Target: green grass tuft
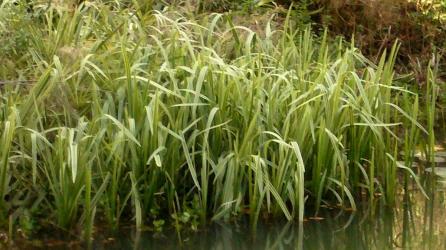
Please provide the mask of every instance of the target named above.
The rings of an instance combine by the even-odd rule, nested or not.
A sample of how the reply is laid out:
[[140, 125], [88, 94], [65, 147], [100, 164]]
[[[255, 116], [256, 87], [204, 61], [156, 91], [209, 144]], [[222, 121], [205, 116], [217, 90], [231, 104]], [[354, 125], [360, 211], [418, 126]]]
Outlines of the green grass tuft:
[[[372, 202], [377, 192], [382, 193], [389, 204], [394, 203], [399, 170], [416, 179], [412, 171], [396, 161], [404, 160], [409, 166], [413, 158], [409, 153], [419, 142], [418, 137], [427, 132], [419, 123], [418, 95], [406, 89], [397, 81], [393, 70], [398, 44], [382, 55], [377, 66], [369, 61], [353, 46], [342, 41], [332, 42], [325, 36], [316, 38], [310, 28], [295, 30], [286, 19], [282, 29], [273, 29], [269, 22], [262, 33], [237, 25], [227, 15], [216, 14], [194, 21], [174, 12], [133, 12], [131, 8], [121, 8], [117, 2], [87, 2], [75, 9], [37, 8], [32, 26], [24, 27], [31, 35], [28, 47], [22, 49], [22, 66], [7, 75], [22, 74], [22, 78], [35, 82], [24, 87], [2, 86], [0, 105], [0, 126], [2, 146], [0, 150], [0, 187], [2, 220], [18, 206], [34, 212], [34, 216], [54, 221], [57, 227], [72, 229], [77, 225], [86, 225], [86, 238], [91, 235], [96, 217], [114, 228], [132, 219], [140, 229], [173, 214], [177, 225], [180, 219], [193, 224], [194, 219], [204, 224], [212, 220], [228, 219], [248, 213], [254, 226], [259, 219], [268, 216], [303, 221], [307, 207], [314, 206], [316, 212], [323, 203], [338, 204], [356, 209], [356, 203], [364, 191]], [[1, 12], [15, 7], [11, 4], [3, 3]], [[397, 153], [404, 149], [407, 157], [403, 159]], [[2, 25], [8, 25], [7, 20], [0, 19]]]

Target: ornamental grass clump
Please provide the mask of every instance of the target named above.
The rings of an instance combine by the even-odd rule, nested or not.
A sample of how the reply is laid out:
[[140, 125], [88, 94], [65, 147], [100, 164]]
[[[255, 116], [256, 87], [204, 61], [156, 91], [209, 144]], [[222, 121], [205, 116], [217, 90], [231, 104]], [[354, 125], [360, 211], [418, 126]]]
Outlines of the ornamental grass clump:
[[86, 235], [90, 235], [96, 218], [115, 228], [132, 219], [140, 229], [159, 219], [173, 220], [177, 226], [192, 218], [203, 224], [213, 220], [225, 220], [247, 213], [254, 226], [261, 217], [283, 217], [289, 220], [303, 221], [305, 213], [316, 213], [322, 204], [339, 204], [343, 207], [356, 209], [356, 202], [365, 198], [373, 201], [377, 192], [383, 194], [388, 205], [394, 201], [400, 171], [416, 179], [412, 171], [398, 161], [412, 158], [410, 152], [402, 160], [398, 152], [405, 146], [417, 143], [413, 137], [427, 132], [417, 120], [419, 110], [417, 94], [408, 91], [394, 75], [393, 68], [398, 45], [383, 54], [376, 65], [362, 56], [356, 48], [342, 41], [334, 42], [325, 35], [320, 38], [315, 37], [310, 28], [296, 31], [286, 19], [282, 29], [274, 29], [269, 21], [261, 36], [247, 27], [236, 26], [227, 15], [216, 14], [197, 20], [190, 20], [175, 12], [149, 12], [144, 14], [101, 1], [82, 5], [70, 12], [46, 8], [41, 11], [37, 21], [29, 28], [31, 39], [22, 59], [27, 63], [20, 69], [24, 78], [33, 82], [24, 86], [9, 84], [1, 87], [0, 126], [2, 146], [0, 153], [0, 185], [2, 220], [10, 213], [17, 219], [24, 210], [38, 218], [51, 220], [58, 228], [71, 229], [78, 225], [86, 225]]

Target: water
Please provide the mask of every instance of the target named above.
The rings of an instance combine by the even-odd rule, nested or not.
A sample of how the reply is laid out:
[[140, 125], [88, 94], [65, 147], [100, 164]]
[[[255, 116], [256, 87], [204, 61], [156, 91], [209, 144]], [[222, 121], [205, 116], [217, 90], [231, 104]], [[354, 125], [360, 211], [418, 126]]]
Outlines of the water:
[[[323, 220], [310, 219], [301, 225], [282, 222], [261, 222], [254, 233], [245, 222], [222, 224], [215, 224], [202, 231], [177, 234], [174, 230], [166, 230], [162, 233], [144, 232], [137, 232], [131, 228], [124, 229], [118, 234], [101, 234], [97, 236], [92, 245], [93, 249], [192, 249], [196, 250], [225, 249], [359, 249], [446, 249], [446, 186], [437, 180], [431, 181], [426, 177], [423, 183], [428, 183], [426, 191], [432, 199], [426, 199], [422, 193], [413, 186], [412, 190], [398, 195], [396, 206], [392, 208], [387, 207], [382, 202], [360, 206], [357, 212], [326, 208], [322, 213]], [[85, 246], [78, 241], [54, 240], [47, 240], [48, 236], [41, 236], [38, 241], [16, 242], [13, 248], [22, 249], [84, 249]]]
[[311, 220], [300, 226], [295, 224], [277, 223], [264, 223], [258, 226], [255, 233], [249, 233], [250, 229], [245, 225], [215, 225], [207, 231], [184, 236], [182, 246], [173, 233], [163, 237], [157, 238], [149, 234], [138, 235], [130, 232], [126, 237], [117, 238], [112, 244], [99, 244], [95, 247], [102, 249], [178, 249], [182, 247], [186, 249], [291, 249], [393, 249], [397, 248], [414, 249], [446, 249], [446, 213], [445, 192], [442, 187], [435, 187], [435, 195], [431, 200], [426, 200], [424, 196], [418, 191], [405, 195], [398, 201], [397, 208], [390, 209], [380, 204], [361, 208], [360, 212], [354, 213], [346, 211], [324, 211], [325, 219], [320, 221]]

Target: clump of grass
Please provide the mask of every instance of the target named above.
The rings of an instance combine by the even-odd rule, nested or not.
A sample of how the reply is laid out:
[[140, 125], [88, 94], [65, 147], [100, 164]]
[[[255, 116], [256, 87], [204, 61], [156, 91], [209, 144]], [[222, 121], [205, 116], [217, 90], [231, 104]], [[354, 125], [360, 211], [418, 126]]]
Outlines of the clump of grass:
[[[59, 228], [72, 229], [78, 225], [86, 225], [86, 237], [92, 234], [95, 214], [116, 229], [122, 221], [134, 220], [139, 229], [151, 225], [153, 221], [173, 215], [190, 214], [204, 223], [249, 213], [253, 226], [262, 217], [284, 217], [289, 220], [303, 221], [306, 209], [312, 202], [316, 213], [322, 204], [337, 204], [354, 209], [363, 190], [372, 201], [377, 193], [382, 193], [389, 204], [394, 203], [399, 169], [416, 178], [412, 171], [398, 162], [400, 149], [416, 146], [418, 134], [427, 132], [417, 121], [419, 109], [416, 94], [402, 87], [394, 78], [393, 68], [398, 45], [383, 54], [377, 66], [366, 59], [355, 47], [340, 40], [336, 43], [329, 42], [327, 36], [316, 39], [310, 29], [294, 29], [287, 18], [282, 29], [274, 30], [267, 23], [263, 35], [237, 25], [221, 14], [213, 14], [201, 20], [190, 20], [174, 12], [149, 12], [145, 14], [98, 1], [80, 6], [76, 10], [64, 11], [46, 8], [36, 25], [29, 27], [32, 37], [25, 70], [29, 79], [39, 79], [28, 88], [17, 89], [1, 100], [0, 124], [3, 145], [11, 145], [0, 150], [3, 204], [11, 203], [4, 195], [6, 189], [12, 196], [25, 190], [30, 197], [43, 192], [45, 200], [36, 204]], [[9, 207], [2, 206], [5, 215]], [[12, 180], [16, 184], [7, 189]]]
[[[10, 181], [11, 177], [10, 172], [11, 172], [10, 168], [10, 164], [9, 160], [12, 149], [12, 144], [16, 127], [16, 122], [15, 117], [16, 113], [13, 111], [2, 124], [2, 138], [1, 136], [2, 149], [0, 152], [0, 195], [1, 199], [0, 203], [0, 207], [3, 212], [7, 210], [9, 206], [5, 200], [6, 196], [12, 191], [11, 188]], [[2, 218], [7, 217], [5, 213], [1, 213]]]

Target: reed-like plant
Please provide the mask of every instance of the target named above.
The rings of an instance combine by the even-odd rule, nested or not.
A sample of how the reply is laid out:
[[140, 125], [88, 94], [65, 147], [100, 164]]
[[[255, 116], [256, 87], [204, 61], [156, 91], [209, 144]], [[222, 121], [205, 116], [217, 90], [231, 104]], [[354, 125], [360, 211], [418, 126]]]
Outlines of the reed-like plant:
[[11, 113], [3, 123], [2, 130], [1, 142], [2, 146], [0, 152], [0, 195], [1, 199], [0, 203], [1, 215], [4, 220], [7, 216], [6, 212], [10, 206], [6, 201], [6, 196], [12, 191], [10, 183], [11, 179], [11, 170], [10, 157], [12, 150], [12, 145], [16, 128], [16, 112], [12, 111]]
[[[382, 193], [389, 204], [393, 203], [398, 183], [398, 170], [406, 171], [412, 178], [417, 178], [409, 168], [399, 162], [399, 150], [408, 151], [418, 143], [418, 135], [426, 132], [418, 121], [418, 97], [395, 79], [393, 68], [398, 45], [382, 55], [377, 65], [368, 60], [352, 45], [341, 40], [333, 41], [325, 34], [317, 38], [310, 29], [295, 29], [286, 18], [281, 29], [273, 29], [271, 22], [265, 23], [265, 31], [259, 32], [234, 24], [229, 16], [214, 14], [199, 20], [188, 19], [176, 12], [145, 12], [120, 7], [118, 2], [95, 1], [67, 10], [52, 8], [39, 9], [37, 21], [28, 29], [32, 37], [27, 53], [26, 77], [37, 82], [17, 91], [11, 99], [15, 102], [3, 102], [0, 124], [3, 146], [0, 151], [2, 204], [8, 203], [4, 192], [19, 192], [7, 187], [11, 163], [32, 172], [19, 176], [17, 189], [30, 183], [45, 194], [45, 202], [38, 203], [60, 227], [71, 228], [79, 223], [86, 225], [86, 235], [91, 236], [95, 213], [116, 229], [122, 221], [134, 220], [138, 227], [150, 226], [152, 221], [173, 214], [177, 225], [181, 214], [196, 216], [202, 224], [248, 213], [254, 226], [261, 217], [278, 216], [303, 222], [306, 210], [317, 212], [321, 204], [338, 204], [355, 209], [357, 199], [364, 190], [372, 201], [377, 193]], [[22, 151], [21, 161], [12, 161], [9, 156], [15, 151]], [[15, 130], [15, 119], [20, 119], [21, 129]], [[18, 107], [9, 117], [3, 112]]]

